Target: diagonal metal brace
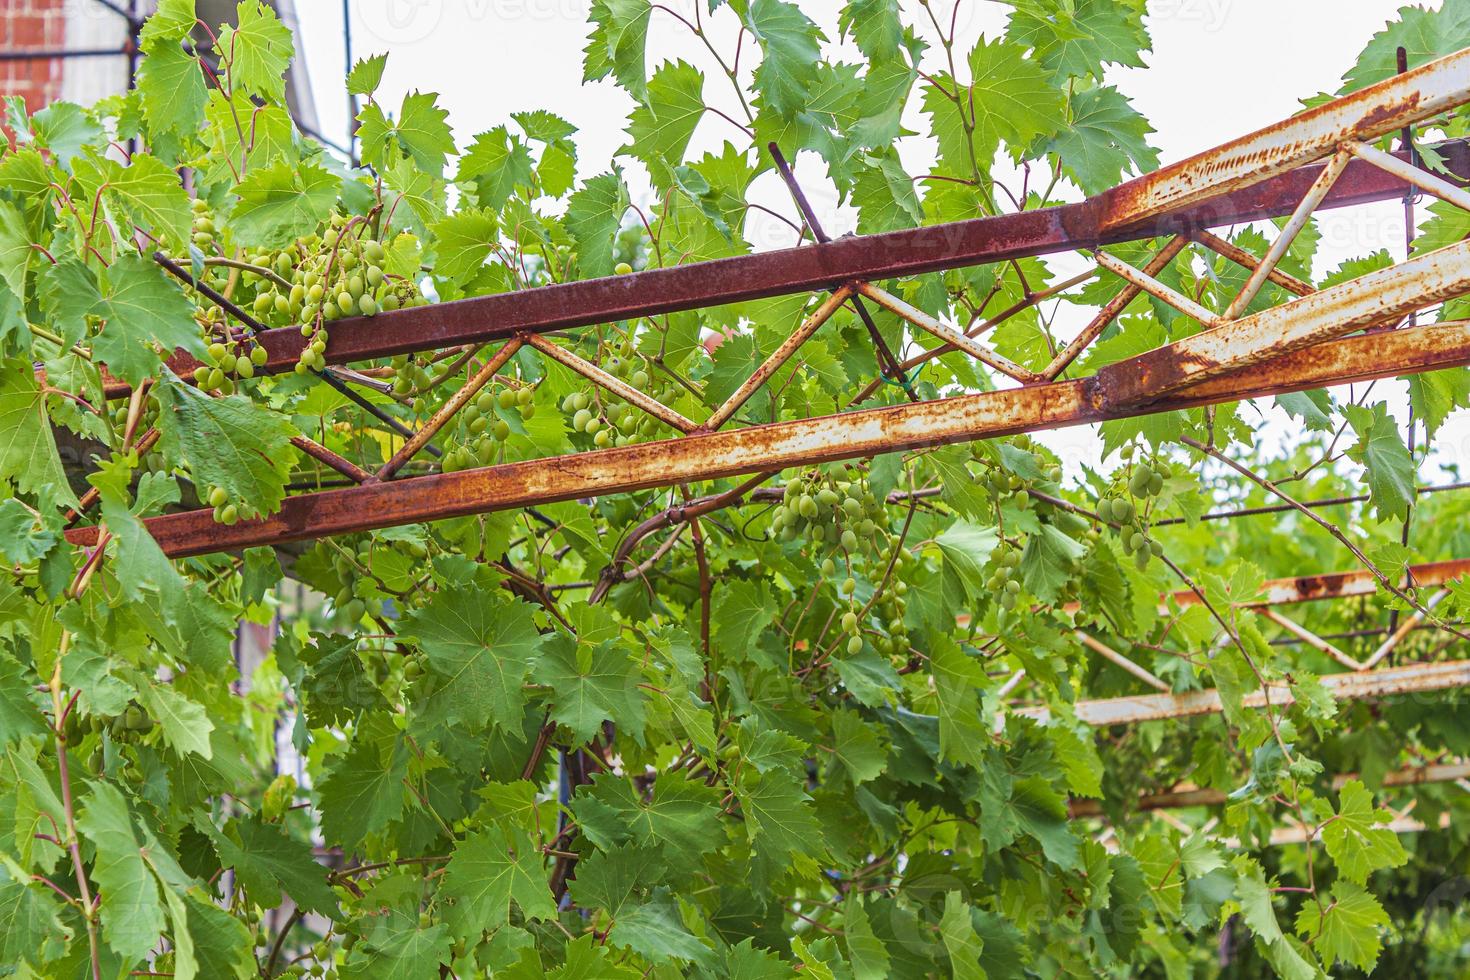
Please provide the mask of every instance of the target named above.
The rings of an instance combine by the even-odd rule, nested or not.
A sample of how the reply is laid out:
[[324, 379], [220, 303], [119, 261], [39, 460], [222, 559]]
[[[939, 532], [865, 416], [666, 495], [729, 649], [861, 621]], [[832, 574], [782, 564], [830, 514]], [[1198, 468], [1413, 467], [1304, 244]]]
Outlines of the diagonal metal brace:
[[[906, 373], [882, 337], [874, 320], [859, 296], [851, 296], [851, 304], [866, 327], [877, 351], [881, 374], [903, 389], [910, 401], [915, 402], [919, 400]], [[773, 141], [767, 145], [779, 173], [786, 184], [804, 220], [819, 243], [826, 243], [831, 240], [822, 227], [816, 215], [777, 144]]]

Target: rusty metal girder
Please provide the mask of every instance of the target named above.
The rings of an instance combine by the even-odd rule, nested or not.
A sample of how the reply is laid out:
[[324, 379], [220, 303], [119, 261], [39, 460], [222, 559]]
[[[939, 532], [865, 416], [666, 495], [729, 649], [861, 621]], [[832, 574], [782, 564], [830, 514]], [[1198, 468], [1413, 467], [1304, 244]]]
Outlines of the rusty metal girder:
[[[1285, 578], [1264, 582], [1262, 597], [1244, 604], [1250, 607], [1268, 607], [1314, 601], [1372, 595], [1378, 591], [1378, 581], [1367, 568], [1350, 571]], [[1407, 566], [1408, 584], [1417, 587], [1439, 586], [1470, 574], [1470, 557]], [[1173, 592], [1171, 598], [1177, 607], [1182, 608], [1197, 604], [1201, 601], [1196, 593], [1188, 590]]]
[[[1223, 805], [1228, 802], [1228, 794], [1220, 790], [1185, 785], [1168, 791], [1141, 795], [1128, 809], [1141, 812], [1158, 810]], [[1417, 764], [1384, 773], [1381, 779], [1381, 786], [1395, 788], [1457, 781], [1470, 778], [1470, 762]], [[1074, 819], [1102, 816], [1104, 812], [1100, 801], [1091, 799], [1074, 799], [1069, 802], [1069, 816]], [[1361, 778], [1359, 774], [1338, 774], [1332, 781], [1333, 790], [1340, 790], [1348, 781]]]
[[[1470, 660], [1407, 665], [1364, 672], [1351, 672], [1321, 676], [1320, 682], [1336, 700], [1351, 700], [1470, 687]], [[1206, 689], [1177, 693], [1130, 696], [1077, 702], [1073, 707], [1078, 720], [1094, 727], [1213, 714], [1223, 711], [1219, 690]], [[1278, 707], [1293, 704], [1295, 697], [1288, 683], [1278, 682], [1245, 694], [1243, 700], [1245, 707], [1260, 708], [1268, 704]], [[1050, 717], [1050, 710], [1042, 705], [1015, 709], [1014, 714], [1043, 722]]]
[[[996, 391], [700, 435], [288, 497], [278, 514], [229, 526], [216, 524], [209, 509], [152, 517], [145, 523], [167, 555], [180, 557], [643, 489], [983, 439], [1470, 364], [1470, 323], [1458, 322], [1417, 327], [1321, 343], [1241, 371], [1201, 382], [1146, 407], [1113, 399], [1096, 377]], [[83, 546], [96, 542], [96, 528], [69, 530], [68, 539]]]
[[[336, 364], [546, 332], [808, 291], [827, 290], [848, 281], [885, 279], [1205, 229], [1290, 214], [1321, 174], [1321, 166], [1304, 166], [1246, 186], [1237, 186], [1171, 211], [1142, 215], [1122, 192], [1154, 176], [1136, 179], [1107, 194], [1074, 204], [866, 236], [846, 236], [830, 242], [650, 270], [628, 275], [578, 281], [334, 321], [325, 359]], [[1323, 201], [1319, 211], [1402, 197], [1411, 184], [1371, 164], [1354, 159]], [[292, 370], [306, 341], [296, 327], [266, 330], [257, 336], [268, 355], [263, 374]], [[1451, 173], [1470, 181], [1470, 141], [1454, 140], [1436, 146]], [[199, 362], [179, 352], [168, 362], [177, 375], [188, 377]], [[109, 398], [127, 394], [127, 385], [113, 381], [108, 387]]]
[[1393, 320], [1470, 290], [1470, 242], [1460, 242], [1271, 308], [1098, 370], [1097, 379], [1119, 401], [1146, 401], [1160, 398], [1179, 388], [1233, 370], [1239, 370], [1268, 359], [1376, 323]]
[[1099, 231], [1128, 227], [1131, 222], [1184, 207], [1333, 154], [1343, 142], [1373, 140], [1470, 101], [1470, 52], [1467, 48], [1328, 102], [1104, 192], [1099, 198], [1103, 212], [1099, 219]]

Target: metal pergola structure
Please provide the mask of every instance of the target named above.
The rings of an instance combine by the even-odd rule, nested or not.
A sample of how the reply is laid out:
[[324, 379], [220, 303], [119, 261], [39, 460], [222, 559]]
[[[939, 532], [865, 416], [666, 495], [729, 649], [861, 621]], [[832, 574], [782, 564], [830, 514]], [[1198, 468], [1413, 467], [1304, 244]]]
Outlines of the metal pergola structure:
[[[325, 376], [343, 391], [359, 376], [338, 366], [395, 354], [458, 348], [471, 364], [469, 381], [417, 433], [404, 432], [404, 446], [374, 474], [299, 435], [295, 445], [349, 478], [354, 486], [289, 495], [275, 515], [225, 526], [207, 509], [165, 514], [145, 522], [166, 555], [182, 557], [631, 491], [752, 474], [1470, 365], [1470, 321], [1419, 323], [1416, 314], [1470, 292], [1470, 242], [1455, 243], [1319, 291], [1279, 269], [1279, 262], [1314, 212], [1425, 193], [1470, 211], [1470, 143], [1447, 140], [1434, 148], [1445, 170], [1431, 172], [1408, 144], [1389, 154], [1374, 143], [1470, 101], [1470, 53], [1468, 48], [1074, 204], [869, 236], [843, 237], [798, 248], [555, 285], [337, 321], [332, 326]], [[689, 419], [556, 342], [555, 332], [756, 298], [820, 291], [829, 294], [747, 380], [705, 420]], [[405, 477], [400, 472], [518, 350], [536, 350], [676, 429], [675, 438], [453, 472]], [[882, 381], [876, 380], [838, 415], [732, 428], [741, 408], [841, 306], [865, 300], [886, 309], [940, 344], [902, 362], [880, 357], [890, 378], [940, 354], [962, 350], [1009, 388], [890, 406], [856, 408]], [[1097, 265], [1091, 272], [1048, 288], [979, 324], [946, 324], [874, 283], [879, 279], [1078, 250]], [[1322, 681], [1339, 698], [1470, 687], [1470, 661], [1374, 668], [1424, 616], [1408, 618], [1371, 657], [1357, 661], [1294, 623], [1274, 607], [1288, 602], [1366, 594], [1376, 586], [1367, 571], [1272, 582], [1260, 610], [1283, 630], [1349, 668]], [[1116, 276], [1122, 289], [1042, 371], [1029, 370], [1001, 356], [981, 338], [994, 325], [1093, 276]], [[1063, 377], [1133, 299], [1145, 293], [1200, 322], [1202, 332], [1074, 379]], [[1244, 286], [1224, 310], [1208, 310], [1157, 277], [1186, 248], [1216, 253], [1248, 270]], [[1159, 692], [1076, 705], [1079, 720], [1101, 725], [1219, 711], [1218, 694]], [[297, 328], [267, 329], [214, 295], [268, 353], [264, 373], [293, 368], [305, 341]], [[1288, 218], [1264, 256], [1254, 256], [1214, 235], [1210, 228], [1277, 217]], [[1140, 269], [1101, 249], [1105, 245], [1160, 238], [1165, 244]], [[1465, 561], [1416, 570], [1417, 584], [1438, 585], [1466, 571]], [[1268, 281], [1290, 294], [1283, 304], [1248, 312]], [[1151, 687], [1168, 686], [1114, 650], [1103, 654]], [[74, 527], [67, 537], [79, 546], [97, 547], [97, 527]], [[1290, 691], [1268, 687], [1247, 702], [1281, 704]], [[169, 367], [186, 378], [198, 362], [176, 353]], [[187, 281], [184, 269], [160, 256], [165, 267]], [[127, 395], [127, 386], [112, 381], [109, 395]], [[1198, 599], [1183, 592], [1176, 606]]]

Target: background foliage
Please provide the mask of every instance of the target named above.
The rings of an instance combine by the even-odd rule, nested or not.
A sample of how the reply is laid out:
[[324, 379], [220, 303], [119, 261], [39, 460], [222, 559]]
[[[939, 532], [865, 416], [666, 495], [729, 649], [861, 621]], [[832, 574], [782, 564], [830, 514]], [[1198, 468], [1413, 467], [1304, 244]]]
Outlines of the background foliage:
[[[299, 430], [371, 470], [398, 446], [396, 435], [319, 381], [312, 346], [295, 374], [256, 378], [251, 343], [147, 258], [162, 249], [275, 327], [303, 323], [324, 343], [337, 316], [745, 253], [751, 183], [772, 165], [764, 145], [818, 156], [863, 233], [1044, 206], [1157, 166], [1148, 123], [1103, 76], [1107, 65], [1142, 65], [1149, 48], [1142, 0], [1018, 0], [1002, 33], [965, 50], [920, 41], [915, 22], [951, 39], [947, 8], [857, 0], [820, 26], [786, 0], [739, 0], [692, 7], [687, 43], [723, 75], [645, 46], [650, 19], [674, 14], [640, 0], [593, 3], [584, 71], [635, 96], [626, 145], [606, 171], [579, 181], [575, 128], [548, 112], [520, 113], [459, 147], [432, 93], [376, 100], [384, 55], [355, 67], [362, 165], [349, 167], [294, 129], [282, 98], [292, 36], [255, 0], [200, 52], [191, 0], [164, 0], [146, 27], [138, 89], [88, 108], [58, 103], [32, 115], [9, 99], [0, 187], [0, 550], [0, 956], [21, 977], [327, 975], [353, 977], [1258, 975], [1463, 973], [1466, 920], [1453, 907], [1466, 860], [1464, 824], [1399, 838], [1377, 796], [1387, 770], [1470, 752], [1459, 694], [1334, 704], [1316, 678], [1333, 664], [1260, 617], [1229, 605], [1158, 608], [1157, 596], [1185, 585], [1243, 601], [1268, 577], [1353, 567], [1343, 543], [1295, 513], [1201, 522], [1206, 509], [1277, 502], [1222, 456], [1308, 500], [1365, 493], [1330, 514], [1391, 579], [1409, 561], [1468, 554], [1463, 495], [1420, 497], [1406, 547], [1402, 522], [1441, 424], [1470, 397], [1464, 370], [1409, 381], [1416, 428], [1408, 444], [1380, 386], [1279, 399], [1298, 435], [1257, 446], [1270, 406], [1243, 404], [1104, 424], [1107, 466], [1065, 477], [1055, 454], [1027, 436], [780, 475], [750, 499], [623, 553], [629, 529], [672, 503], [732, 489], [725, 481], [170, 563], [143, 529], [141, 517], [205, 503], [225, 522], [275, 511], [287, 490], [334, 476], [288, 445]], [[720, 403], [814, 302], [789, 297], [589, 329], [564, 342], [694, 418]], [[412, 473], [547, 456], [669, 434], [547, 360], [522, 352]], [[878, 371], [866, 332], [844, 311], [743, 410], [741, 423], [833, 413]], [[1224, 715], [1093, 731], [1075, 719], [1075, 701], [1136, 691], [1134, 679], [1076, 644], [1076, 628], [1098, 634], [1182, 691], [1218, 687]], [[965, 322], [1059, 278], [1040, 259], [886, 283], [917, 306]], [[1416, 64], [1470, 43], [1470, 14], [1453, 2], [1438, 14], [1409, 7], [1362, 51], [1343, 90], [1384, 78], [1401, 43]], [[359, 366], [392, 384], [376, 401], [406, 422], [423, 421], [464, 381], [466, 361], [418, 356]], [[1176, 312], [1139, 299], [1085, 359], [1084, 372], [1199, 329]], [[1015, 317], [992, 335], [999, 352], [1034, 369], [1051, 359], [1054, 306]], [[1188, 250], [1162, 276], [1209, 305], [1229, 301], [1243, 273]], [[1129, 803], [1182, 780], [1230, 792], [1228, 805], [1162, 822]], [[96, 487], [107, 545], [88, 555], [62, 542], [64, 512]], [[933, 359], [916, 380], [926, 398], [991, 386], [969, 359]], [[1429, 785], [1391, 792], [1429, 826], [1467, 809], [1462, 789]], [[270, 658], [239, 678], [230, 646], [240, 620], [281, 626]], [[1368, 603], [1317, 603], [1301, 613], [1322, 634], [1379, 625]], [[1002, 684], [1022, 667], [1045, 724], [1004, 712]], [[1426, 629], [1403, 647], [1406, 661], [1456, 658], [1458, 636]], [[1291, 683], [1296, 704], [1258, 713], [1240, 704], [1262, 677]], [[191, 380], [171, 377], [160, 357], [177, 346], [213, 364]], [[1466, 219], [1437, 211], [1418, 247], [1459, 240]], [[105, 407], [100, 364], [146, 392]], [[715, 20], [742, 24], [740, 58], [709, 41]], [[1314, 829], [1308, 846], [1270, 847], [1271, 831], [1297, 822]], [[1316, 238], [1309, 230], [1283, 268], [1310, 277]], [[934, 167], [910, 174], [895, 145], [928, 147]], [[911, 353], [926, 342], [880, 317], [889, 344]], [[1440, 619], [1470, 616], [1470, 591], [1456, 584]], [[1334, 282], [1390, 262], [1379, 252], [1329, 273]], [[275, 772], [282, 743], [301, 755], [304, 779]], [[1061, 303], [1098, 303], [1117, 285], [1095, 281]], [[696, 128], [727, 138], [720, 151], [688, 153]], [[1103, 817], [1069, 820], [1069, 800], [1100, 800]], [[856, 60], [828, 59], [835, 38], [851, 39]], [[1266, 236], [1247, 228], [1232, 239], [1260, 253]], [[1438, 131], [1466, 135], [1463, 113]]]

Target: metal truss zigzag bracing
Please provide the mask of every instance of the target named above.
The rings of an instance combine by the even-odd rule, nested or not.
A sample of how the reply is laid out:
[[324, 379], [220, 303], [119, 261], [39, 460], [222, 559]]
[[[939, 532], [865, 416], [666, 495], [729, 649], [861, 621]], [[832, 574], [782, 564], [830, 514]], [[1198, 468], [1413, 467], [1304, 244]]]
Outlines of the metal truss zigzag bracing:
[[[1278, 269], [1279, 261], [1314, 211], [1423, 192], [1460, 207], [1470, 205], [1465, 189], [1419, 166], [1411, 148], [1396, 156], [1376, 148], [1373, 141], [1470, 101], [1470, 52], [1468, 48], [1075, 204], [872, 236], [847, 237], [797, 248], [420, 307], [334, 324], [328, 349], [329, 381], [343, 388], [360, 375], [334, 367], [363, 359], [463, 345], [467, 359], [479, 345], [503, 339], [499, 350], [476, 367], [467, 385], [374, 474], [334, 461], [357, 486], [294, 495], [271, 517], [223, 527], [205, 510], [164, 515], [147, 522], [166, 554], [183, 556], [847, 459], [1470, 364], [1470, 326], [1459, 322], [1406, 327], [1414, 313], [1470, 291], [1470, 243], [1461, 242], [1319, 291]], [[729, 398], [704, 420], [687, 418], [561, 345], [549, 334], [571, 328], [817, 289], [830, 293]], [[512, 354], [529, 348], [648, 412], [680, 434], [665, 440], [443, 474], [401, 476], [400, 469], [418, 451], [434, 451], [433, 437]], [[834, 416], [728, 429], [741, 407], [843, 304], [860, 304], [859, 296], [886, 309], [940, 344], [894, 367], [902, 371], [946, 351], [964, 351], [1008, 389], [902, 405], [850, 410]], [[953, 326], [917, 308], [872, 281], [1064, 250], [1082, 251], [1097, 263], [1090, 273], [1027, 296], [1025, 302], [982, 323]], [[1038, 371], [1010, 362], [980, 337], [999, 320], [1094, 275], [1117, 277], [1122, 289], [1048, 366]], [[1132, 298], [1146, 292], [1204, 325], [1203, 332], [1073, 380], [1057, 380]], [[1156, 278], [1159, 269], [1184, 248], [1207, 248], [1247, 267], [1246, 284], [1224, 311], [1209, 311]], [[1264, 256], [1252, 256], [1209, 233], [1211, 226], [1278, 216], [1288, 218]], [[304, 338], [288, 328], [259, 332], [270, 372], [294, 365]], [[1156, 258], [1139, 269], [1100, 249], [1105, 243], [1169, 237]], [[1470, 178], [1470, 146], [1451, 141], [1436, 151], [1460, 179]], [[1282, 304], [1249, 312], [1267, 281], [1292, 295]], [[296, 446], [333, 466], [332, 455], [302, 435]], [[77, 527], [68, 534], [77, 545], [95, 543], [95, 528]], [[170, 365], [183, 377], [196, 365], [178, 354]]]

